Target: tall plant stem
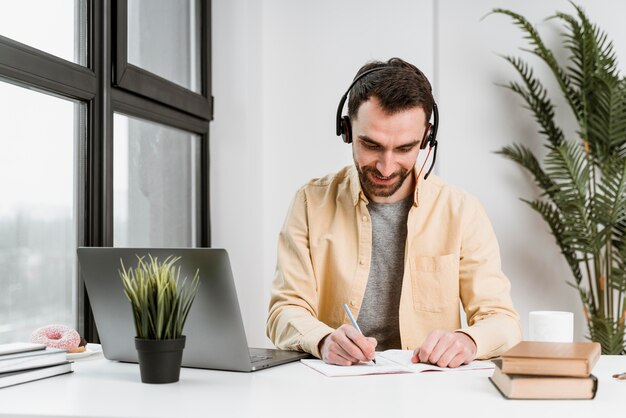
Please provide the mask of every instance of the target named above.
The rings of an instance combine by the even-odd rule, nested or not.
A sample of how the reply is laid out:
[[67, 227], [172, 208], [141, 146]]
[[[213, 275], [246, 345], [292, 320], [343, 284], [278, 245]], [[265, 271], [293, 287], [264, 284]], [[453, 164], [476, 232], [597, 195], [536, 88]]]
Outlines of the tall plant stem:
[[600, 318], [605, 318], [605, 285], [602, 272], [601, 260], [598, 254], [594, 254], [594, 264], [593, 268], [595, 280], [599, 301], [599, 306], [597, 312]]
[[[605, 307], [604, 298], [604, 288], [601, 277], [602, 275], [601, 263], [596, 251], [593, 251], [593, 281], [595, 285], [598, 303], [595, 307], [595, 315], [599, 314], [603, 316]], [[590, 178], [587, 184], [588, 194], [589, 192], [588, 201], [592, 201], [596, 191], [595, 178], [595, 171], [593, 162], [590, 153], [589, 144], [587, 140], [587, 125], [586, 120], [580, 120], [583, 131], [583, 136], [582, 140], [585, 153], [585, 159], [590, 172]], [[591, 271], [587, 257], [585, 258], [590, 290], [593, 298], [593, 290]], [[592, 223], [586, 222], [589, 229], [591, 239], [597, 235], [597, 230]], [[586, 107], [584, 113], [587, 114]], [[594, 305], [595, 305], [595, 297], [594, 300]]]
[[[594, 316], [598, 314], [598, 312], [603, 310], [603, 296], [597, 272], [598, 260], [595, 252], [592, 254], [594, 263], [593, 264], [593, 274], [589, 262], [588, 253], [585, 252], [585, 265], [587, 276], [589, 289], [591, 297], [593, 313], [591, 314]], [[588, 142], [583, 137], [583, 145], [585, 152], [585, 156], [586, 164], [591, 167], [590, 171], [592, 172], [591, 177], [593, 180], [593, 166], [591, 161]], [[593, 196], [594, 190], [591, 179], [587, 184], [587, 191], [589, 196]], [[587, 219], [585, 222], [588, 228], [589, 228], [590, 236], [593, 236], [593, 226]]]
[[591, 298], [592, 310], [591, 314], [596, 315], [598, 307], [596, 301], [596, 297], [597, 289], [595, 292], [593, 284], [591, 269], [589, 263], [589, 259], [586, 253], [584, 262], [586, 270], [589, 289]]
[[[606, 315], [605, 293], [608, 288], [607, 283], [603, 278], [602, 260], [598, 254], [598, 251], [594, 251], [594, 274], [598, 292], [599, 302], [599, 309], [600, 317], [605, 317]], [[586, 156], [586, 160], [589, 167], [590, 175], [590, 180], [588, 184], [589, 192], [588, 201], [593, 202], [596, 196], [596, 180], [595, 165], [590, 155], [588, 143], [586, 139], [583, 139], [585, 146]], [[595, 244], [595, 237], [597, 237], [597, 225], [590, 223], [589, 226], [591, 234], [590, 237]], [[587, 123], [585, 119], [584, 126], [585, 126], [584, 130], [585, 138], [587, 138]], [[587, 111], [585, 108], [585, 115], [587, 115]]]
[[615, 307], [613, 303], [613, 294], [611, 270], [612, 262], [612, 250], [611, 235], [607, 234], [605, 255], [606, 269], [606, 274], [607, 298], [609, 313], [609, 317], [614, 321], [618, 314], [614, 311]]
[[620, 290], [618, 294], [619, 299], [617, 301], [617, 315], [619, 315], [619, 320], [620, 322], [618, 324], [623, 326], [624, 324], [622, 321], [626, 315], [626, 312], [624, 312], [624, 309], [626, 309], [626, 306], [624, 306], [624, 303], [626, 303], [626, 297], [624, 297], [622, 291]]

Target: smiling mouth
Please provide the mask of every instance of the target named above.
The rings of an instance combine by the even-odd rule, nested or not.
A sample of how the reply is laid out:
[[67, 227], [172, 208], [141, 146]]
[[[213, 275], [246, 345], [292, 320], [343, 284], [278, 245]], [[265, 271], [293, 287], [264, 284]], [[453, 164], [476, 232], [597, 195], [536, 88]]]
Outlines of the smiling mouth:
[[397, 176], [396, 175], [389, 177], [381, 177], [377, 175], [372, 173], [371, 176], [376, 183], [383, 185], [387, 185], [391, 184], [395, 181]]

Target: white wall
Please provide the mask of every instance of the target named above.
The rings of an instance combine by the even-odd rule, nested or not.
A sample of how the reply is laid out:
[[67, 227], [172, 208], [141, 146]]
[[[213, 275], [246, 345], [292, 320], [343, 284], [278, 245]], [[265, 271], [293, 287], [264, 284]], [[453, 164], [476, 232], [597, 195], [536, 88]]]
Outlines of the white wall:
[[[541, 20], [558, 10], [574, 13], [567, 1], [526, 2], [507, 0], [419, 0], [368, 1], [346, 0], [295, 1], [291, 0], [213, 0], [213, 81], [216, 104], [215, 119], [211, 127], [211, 205], [213, 246], [229, 249], [250, 345], [270, 345], [264, 334], [266, 314], [276, 257], [276, 239], [292, 195], [301, 184], [351, 163], [350, 149], [334, 135], [334, 119], [337, 103], [359, 66], [369, 60], [400, 56], [421, 68], [433, 83], [441, 115], [438, 173], [448, 181], [479, 196], [492, 220], [501, 245], [503, 265], [513, 284], [513, 299], [525, 322], [529, 309], [564, 309], [577, 312], [577, 340], [582, 338], [584, 327], [577, 295], [564, 283], [571, 275], [544, 223], [518, 200], [518, 196], [532, 197], [536, 190], [522, 170], [491, 152], [513, 141], [533, 143], [532, 148], [539, 149], [534, 122], [513, 94], [493, 84], [509, 80], [514, 74], [507, 64], [494, 53], [517, 54], [517, 46], [524, 46], [519, 30], [503, 15], [478, 20], [496, 6], [515, 9], [537, 24], [551, 46], [558, 44], [553, 22], [545, 23]], [[593, 20], [599, 23], [617, 43], [626, 33], [619, 19], [626, 7], [617, 1], [581, 1]], [[626, 41], [617, 46], [618, 56], [626, 58]], [[559, 116], [574, 129], [573, 122], [560, 111]], [[542, 67], [539, 73], [545, 80], [548, 74]]]
[[211, 125], [211, 221], [213, 246], [226, 248], [230, 254], [243, 316], [250, 343], [260, 347], [264, 340], [262, 322], [267, 310], [266, 294], [268, 274], [264, 269], [266, 263], [263, 256], [265, 212], [261, 204], [264, 195], [263, 184], [264, 151], [262, 102], [261, 98], [263, 78], [261, 43], [261, 2], [241, 0], [221, 0], [213, 2], [212, 30], [213, 86], [216, 103], [215, 120]]

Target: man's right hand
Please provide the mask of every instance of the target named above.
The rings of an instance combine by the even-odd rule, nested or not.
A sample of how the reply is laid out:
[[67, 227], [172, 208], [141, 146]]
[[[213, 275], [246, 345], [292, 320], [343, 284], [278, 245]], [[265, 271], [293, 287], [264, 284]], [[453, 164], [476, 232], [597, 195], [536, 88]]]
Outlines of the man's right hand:
[[320, 353], [324, 362], [331, 364], [346, 366], [370, 361], [375, 358], [375, 348], [377, 344], [376, 339], [366, 337], [361, 334], [351, 325], [344, 324], [326, 337], [320, 343]]

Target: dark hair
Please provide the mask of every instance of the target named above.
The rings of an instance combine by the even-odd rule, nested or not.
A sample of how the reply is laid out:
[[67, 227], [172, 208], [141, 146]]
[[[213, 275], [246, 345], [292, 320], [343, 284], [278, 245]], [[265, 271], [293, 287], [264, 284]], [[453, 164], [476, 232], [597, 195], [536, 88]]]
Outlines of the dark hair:
[[348, 114], [352, 119], [356, 119], [357, 112], [362, 103], [374, 96], [378, 99], [383, 110], [388, 114], [392, 114], [417, 107], [421, 107], [426, 115], [426, 124], [430, 119], [434, 102], [431, 84], [422, 72], [415, 66], [399, 58], [391, 58], [387, 62], [377, 61], [369, 62], [360, 68], [355, 77], [366, 71], [379, 67], [387, 67], [386, 69], [380, 70], [367, 75], [353, 86], [349, 94], [348, 107]]

